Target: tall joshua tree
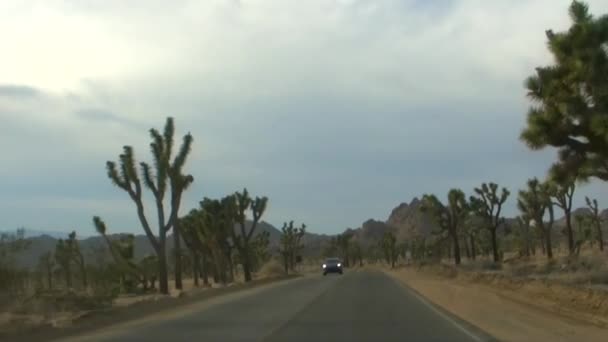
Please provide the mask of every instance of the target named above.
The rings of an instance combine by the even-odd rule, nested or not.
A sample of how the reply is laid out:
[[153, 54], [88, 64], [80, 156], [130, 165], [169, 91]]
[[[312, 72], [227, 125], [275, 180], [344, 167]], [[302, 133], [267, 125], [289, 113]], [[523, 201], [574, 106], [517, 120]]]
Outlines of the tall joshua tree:
[[[126, 192], [135, 204], [138, 217], [143, 229], [158, 257], [159, 283], [159, 289], [161, 293], [168, 294], [168, 282], [166, 240], [167, 234], [174, 226], [177, 220], [182, 194], [193, 181], [193, 176], [181, 174], [190, 150], [193, 139], [190, 132], [183, 137], [183, 142], [175, 158], [171, 161], [174, 138], [174, 126], [173, 119], [168, 117], [163, 134], [155, 129], [149, 129], [152, 140], [150, 146], [153, 158], [152, 168], [148, 163], [141, 162], [141, 179], [138, 172], [132, 146], [124, 146], [123, 152], [119, 157], [119, 165], [112, 161], [107, 161], [107, 173], [112, 183]], [[142, 177], [144, 185], [153, 193], [156, 208], [158, 224], [157, 235], [153, 233], [152, 228], [146, 216], [142, 195]], [[165, 213], [165, 195], [170, 186], [170, 195], [169, 212]], [[179, 229], [174, 229], [174, 237], [179, 240]], [[180, 284], [181, 280], [180, 275], [176, 273], [176, 285]], [[181, 259], [177, 258], [175, 262], [179, 263]], [[176, 269], [181, 269], [181, 265], [177, 265]]]
[[493, 254], [493, 258], [494, 262], [499, 262], [500, 259], [498, 251], [497, 236], [497, 228], [504, 222], [504, 218], [500, 216], [502, 207], [510, 194], [510, 192], [505, 188], [502, 189], [499, 195], [498, 190], [498, 185], [492, 182], [488, 184], [483, 183], [480, 188], [475, 188], [474, 190], [478, 197], [472, 196], [470, 198], [471, 205], [479, 216], [483, 218], [485, 222], [485, 227], [489, 230], [491, 239]]
[[[257, 225], [263, 214], [266, 208], [268, 199], [267, 197], [257, 197], [253, 200], [250, 196], [246, 188], [242, 193], [236, 192], [234, 196], [236, 207], [236, 221], [239, 227], [239, 235], [233, 228], [231, 231], [233, 235], [234, 244], [240, 256], [244, 274], [245, 281], [248, 282], [252, 280], [252, 259], [253, 257], [250, 242]], [[247, 211], [251, 208], [252, 216], [252, 221], [248, 228], [246, 224], [247, 218]]]

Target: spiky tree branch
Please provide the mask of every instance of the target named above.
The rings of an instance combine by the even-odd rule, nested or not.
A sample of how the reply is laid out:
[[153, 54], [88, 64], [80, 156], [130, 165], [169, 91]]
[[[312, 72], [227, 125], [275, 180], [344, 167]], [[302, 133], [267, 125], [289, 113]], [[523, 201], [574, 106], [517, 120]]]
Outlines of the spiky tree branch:
[[499, 195], [498, 190], [498, 184], [491, 182], [489, 183], [483, 183], [480, 188], [475, 188], [474, 191], [478, 197], [472, 196], [470, 198], [471, 207], [478, 215], [484, 219], [486, 227], [489, 231], [491, 235], [494, 262], [499, 262], [500, 260], [496, 233], [499, 226], [505, 221], [501, 216], [502, 205], [505, 203], [510, 193], [506, 188], [503, 187]]

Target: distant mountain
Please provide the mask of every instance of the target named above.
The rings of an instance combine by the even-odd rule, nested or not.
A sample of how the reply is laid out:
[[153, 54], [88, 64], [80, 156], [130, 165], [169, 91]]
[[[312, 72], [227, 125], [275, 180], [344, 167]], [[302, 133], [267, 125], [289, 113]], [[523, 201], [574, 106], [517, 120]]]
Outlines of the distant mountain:
[[[395, 233], [398, 241], [404, 241], [410, 239], [415, 236], [427, 236], [439, 228], [430, 214], [421, 212], [420, 209], [422, 203], [419, 198], [415, 198], [409, 203], [401, 203], [392, 210], [388, 218], [385, 222], [370, 219], [364, 222], [361, 227], [353, 230], [355, 237], [359, 240], [362, 245], [369, 245], [375, 243], [381, 238], [385, 231], [392, 229]], [[517, 224], [516, 218], [506, 217], [504, 224], [499, 227], [498, 232], [499, 236], [505, 234], [507, 228], [515, 227]], [[555, 208], [556, 221], [555, 222], [555, 230], [565, 227], [565, 216], [563, 218], [561, 209]], [[576, 208], [572, 213], [573, 217], [577, 215], [590, 215], [589, 208]], [[606, 220], [604, 227], [608, 235], [608, 209], [606, 209], [601, 212], [602, 219]], [[564, 237], [555, 233], [555, 238], [559, 239]]]
[[[41, 232], [43, 234], [26, 236], [27, 240], [30, 242], [30, 246], [16, 257], [17, 264], [21, 267], [27, 267], [31, 268], [36, 266], [40, 257], [45, 253], [54, 251], [58, 238], [66, 238], [68, 233], [59, 233], [54, 236], [49, 235], [45, 232]], [[101, 236], [94, 236], [80, 239], [79, 244], [87, 261], [93, 263], [103, 260], [108, 260], [112, 259], [107, 250], [105, 242]], [[305, 245], [304, 256], [319, 255], [325, 242], [329, 240], [331, 236], [312, 233], [306, 233], [302, 240]], [[258, 223], [254, 236], [263, 232], [269, 232], [269, 242], [271, 251], [278, 251], [282, 232], [267, 222], [262, 221]], [[142, 234], [136, 234], [134, 242], [134, 251], [136, 260], [148, 255], [155, 253], [146, 235]], [[167, 250], [173, 249], [174, 241], [172, 234], [167, 239]], [[122, 235], [127, 234], [109, 234], [110, 239], [117, 239]], [[247, 227], [250, 227], [251, 222], [248, 222]], [[240, 229], [237, 225], [234, 229]]]
[[[24, 228], [24, 232], [25, 238], [32, 238], [46, 235], [47, 236], [57, 239], [63, 239], [67, 238], [71, 231], [57, 231], [37, 230], [28, 228]], [[17, 229], [13, 230], [6, 230], [0, 231], [0, 233], [5, 233], [14, 234]], [[76, 238], [80, 240], [89, 237], [78, 234]]]

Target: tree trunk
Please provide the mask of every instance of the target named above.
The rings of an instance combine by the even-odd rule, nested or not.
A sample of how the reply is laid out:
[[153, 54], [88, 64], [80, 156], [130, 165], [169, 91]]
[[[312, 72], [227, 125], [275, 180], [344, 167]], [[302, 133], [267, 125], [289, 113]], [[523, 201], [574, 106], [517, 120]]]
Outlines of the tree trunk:
[[575, 249], [573, 230], [571, 222], [571, 213], [568, 209], [566, 212], [565, 210], [566, 218], [566, 225], [568, 242], [569, 254], [573, 254]]
[[547, 228], [545, 232], [546, 250], [548, 260], [553, 258], [552, 244], [551, 237], [551, 233], [550, 228]]
[[212, 270], [213, 272], [213, 280], [215, 284], [221, 283], [220, 282], [220, 275], [219, 266], [215, 263], [214, 262], [214, 266]]
[[491, 238], [493, 255], [493, 259], [495, 263], [499, 262], [500, 260], [499, 254], [498, 253], [498, 249], [496, 232], [496, 228], [494, 226], [491, 230]]
[[538, 229], [540, 229], [539, 237], [542, 255], [546, 255], [546, 235], [543, 227], [539, 227]]
[[166, 233], [161, 226], [159, 237], [158, 263], [159, 280], [159, 289], [160, 293], [165, 295], [169, 294], [168, 277], [167, 267], [166, 248]]
[[49, 268], [47, 268], [47, 275], [48, 289], [51, 290], [52, 290], [52, 270], [49, 266]]
[[546, 233], [545, 231], [547, 243], [547, 257], [550, 259], [554, 258], [553, 257], [552, 243], [551, 234], [552, 228], [554, 221], [554, 213], [552, 204], [551, 203], [548, 205], [549, 215], [550, 215], [548, 227], [547, 225], [546, 229]]
[[71, 270], [69, 264], [65, 267], [66, 284], [67, 288], [72, 288], [72, 279]]
[[455, 234], [452, 234], [453, 241], [453, 245], [455, 264], [458, 265], [462, 262], [461, 261], [460, 250], [458, 238], [457, 234], [453, 233]]
[[597, 227], [597, 238], [599, 245], [599, 247], [600, 251], [604, 251], [604, 245], [603, 234], [601, 226], [601, 224], [598, 224]]
[[476, 260], [476, 245], [475, 241], [474, 236], [471, 235], [470, 238], [471, 252], [472, 260]]
[[193, 278], [194, 286], [198, 287], [199, 285], [199, 271], [200, 267], [199, 262], [199, 257], [197, 253], [193, 251], [192, 256], [192, 274]]
[[207, 254], [204, 250], [201, 254], [201, 260], [200, 273], [203, 278], [203, 285], [208, 286], [209, 286], [209, 263], [207, 260]]
[[176, 223], [174, 224], [173, 231], [174, 242], [175, 262], [175, 288], [180, 290], [183, 288], [182, 279], [182, 271], [181, 244], [179, 230]]
[[81, 254], [79, 254], [79, 261], [81, 270], [83, 286], [86, 289], [88, 286], [88, 281], [87, 277], [85, 261], [84, 260], [84, 256]]
[[284, 266], [285, 274], [288, 274], [289, 266], [289, 257], [287, 252], [283, 252], [283, 256]]
[[232, 255], [231, 256], [231, 251], [227, 256], [227, 262], [229, 269], [228, 276], [229, 274], [229, 282], [234, 282], [235, 275]]
[[249, 252], [248, 245], [249, 244], [245, 243], [241, 252], [242, 263], [244, 276], [244, 282], [248, 282], [252, 280], [251, 267], [251, 256]]
[[469, 244], [466, 238], [462, 241], [463, 243], [465, 248], [465, 252], [467, 259], [471, 260], [471, 253]]

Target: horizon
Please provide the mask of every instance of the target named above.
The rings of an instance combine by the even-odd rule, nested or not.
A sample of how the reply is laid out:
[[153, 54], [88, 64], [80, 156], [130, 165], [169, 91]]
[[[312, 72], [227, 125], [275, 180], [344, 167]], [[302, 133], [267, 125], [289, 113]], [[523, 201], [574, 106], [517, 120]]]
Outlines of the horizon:
[[[194, 176], [193, 186], [184, 194], [180, 214], [185, 214], [204, 197], [216, 198], [247, 188], [253, 196], [269, 196], [269, 207], [262, 219], [279, 229], [284, 222], [305, 223], [311, 233], [334, 234], [359, 226], [369, 218], [385, 221], [394, 207], [431, 192], [444, 202], [450, 188], [461, 188], [468, 195], [483, 182], [496, 182], [512, 191], [503, 211], [506, 217], [516, 216], [515, 198], [529, 177], [543, 177], [558, 153], [553, 148], [532, 152], [518, 138], [531, 102], [526, 98], [523, 83], [536, 67], [552, 63], [546, 44], [545, 29], [564, 30], [569, 26], [568, 0], [502, 1], [388, 1], [377, 4], [354, 0], [268, 1], [211, 1], [200, 3], [182, 0], [174, 2], [146, 2], [146, 10], [137, 10], [117, 1], [89, 2], [69, 1], [57, 2], [8, 1], [0, 4], [0, 17], [8, 28], [0, 32], [6, 52], [0, 83], [0, 138], [6, 158], [0, 176], [2, 229], [65, 230], [96, 236], [91, 217], [98, 214], [107, 222], [109, 233], [143, 233], [130, 198], [106, 178], [105, 161], [116, 160], [124, 144], [133, 146], [138, 161], [150, 161], [148, 129], [162, 129], [167, 116], [175, 118], [177, 145], [185, 133], [191, 132], [195, 141], [185, 169]], [[584, 207], [584, 196], [597, 198], [601, 208], [608, 207], [606, 184], [595, 180], [576, 189], [574, 207]], [[587, 1], [595, 16], [608, 12], [607, 1]], [[153, 220], [153, 206], [147, 206], [149, 219]]]

